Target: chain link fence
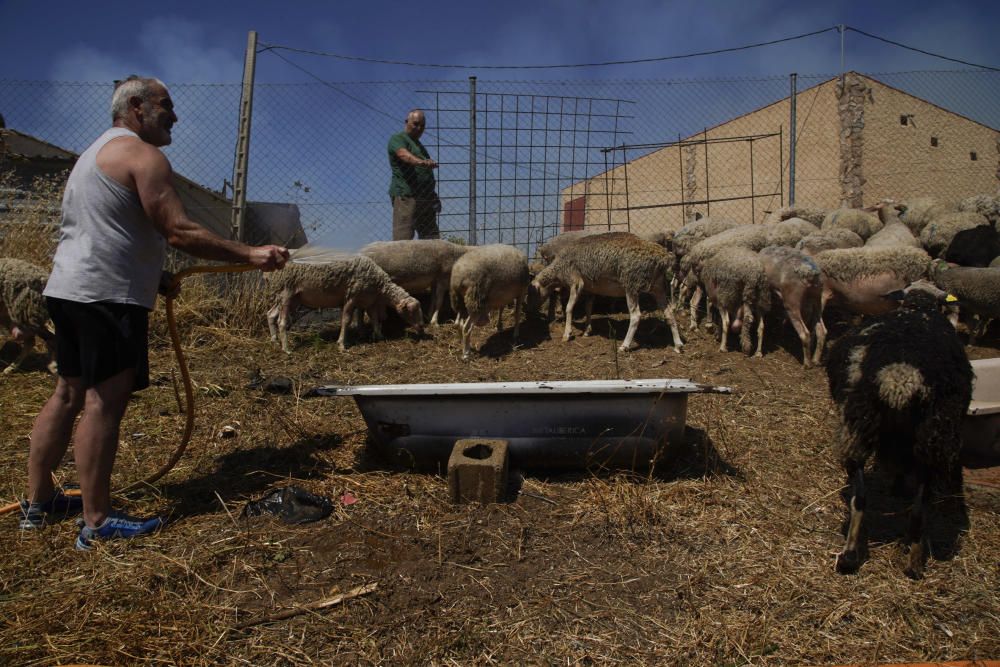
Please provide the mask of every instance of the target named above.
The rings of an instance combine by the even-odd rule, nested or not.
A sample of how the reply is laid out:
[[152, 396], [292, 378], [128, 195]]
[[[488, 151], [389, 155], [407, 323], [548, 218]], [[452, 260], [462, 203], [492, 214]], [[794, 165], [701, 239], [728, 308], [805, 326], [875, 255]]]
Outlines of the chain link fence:
[[[806, 76], [657, 81], [613, 80], [542, 81], [473, 79], [256, 84], [254, 92], [247, 193], [250, 213], [277, 210], [300, 226], [310, 242], [350, 249], [392, 236], [387, 143], [413, 107], [425, 109], [428, 123], [422, 141], [440, 166], [436, 173], [443, 208], [439, 221], [443, 237], [466, 243], [511, 243], [532, 254], [538, 244], [562, 230], [585, 227], [646, 232], [677, 228], [695, 212], [750, 223], [791, 202], [826, 207], [868, 204], [882, 197], [904, 198], [924, 194], [952, 198], [997, 191], [1000, 175], [1000, 72], [976, 70], [870, 74], [862, 77]], [[0, 175], [0, 234], [35, 212], [59, 205], [49, 189], [46, 202], [36, 202], [36, 179], [57, 179], [109, 124], [112, 84], [0, 81]], [[241, 85], [193, 85], [167, 81], [180, 119], [166, 152], [182, 182], [188, 212], [221, 233], [230, 233], [234, 149], [237, 139]]]

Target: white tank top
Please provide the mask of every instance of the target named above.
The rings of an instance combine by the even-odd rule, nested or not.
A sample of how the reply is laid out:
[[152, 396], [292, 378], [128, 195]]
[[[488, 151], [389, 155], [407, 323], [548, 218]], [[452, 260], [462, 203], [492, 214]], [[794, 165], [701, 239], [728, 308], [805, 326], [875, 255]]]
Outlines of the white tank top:
[[59, 242], [54, 257], [53, 268], [44, 292], [46, 296], [86, 303], [100, 301], [139, 305], [150, 310], [154, 307], [165, 254], [165, 242], [143, 210], [138, 194], [106, 175], [96, 164], [97, 154], [108, 141], [121, 136], [139, 137], [129, 129], [115, 127], [106, 131], [78, 159], [68, 178], [62, 204], [62, 219]]

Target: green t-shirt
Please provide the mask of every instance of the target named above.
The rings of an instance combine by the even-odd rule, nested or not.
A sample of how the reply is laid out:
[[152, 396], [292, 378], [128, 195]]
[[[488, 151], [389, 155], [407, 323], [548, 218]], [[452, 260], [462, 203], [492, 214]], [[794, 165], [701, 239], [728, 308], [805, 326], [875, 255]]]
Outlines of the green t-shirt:
[[395, 154], [400, 147], [405, 148], [414, 155], [422, 159], [430, 159], [429, 153], [420, 142], [413, 139], [404, 132], [399, 132], [391, 137], [388, 143], [388, 156], [391, 169], [391, 180], [388, 194], [392, 197], [397, 196], [424, 197], [433, 195], [435, 188], [435, 180], [432, 168], [404, 164]]

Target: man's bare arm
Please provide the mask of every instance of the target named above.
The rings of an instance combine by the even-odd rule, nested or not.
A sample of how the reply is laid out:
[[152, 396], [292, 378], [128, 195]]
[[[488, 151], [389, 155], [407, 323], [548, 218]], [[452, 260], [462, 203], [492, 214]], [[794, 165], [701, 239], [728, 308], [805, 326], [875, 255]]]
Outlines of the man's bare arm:
[[423, 166], [431, 168], [437, 168], [438, 164], [434, 160], [428, 159], [423, 159], [418, 157], [404, 147], [400, 147], [395, 152], [396, 157], [405, 163], [414, 166]]
[[219, 236], [189, 218], [172, 183], [172, 169], [166, 157], [155, 147], [143, 145], [135, 151], [131, 170], [142, 206], [157, 229], [171, 246], [191, 255], [204, 259], [240, 263], [249, 263], [263, 270], [270, 270], [282, 267], [289, 256], [287, 249], [276, 245], [251, 246]]

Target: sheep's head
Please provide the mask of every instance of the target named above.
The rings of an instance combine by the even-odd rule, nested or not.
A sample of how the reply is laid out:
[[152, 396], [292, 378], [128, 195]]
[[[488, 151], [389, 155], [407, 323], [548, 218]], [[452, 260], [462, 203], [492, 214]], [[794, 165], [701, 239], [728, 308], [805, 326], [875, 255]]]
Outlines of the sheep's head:
[[915, 310], [936, 310], [958, 301], [955, 297], [936, 286], [933, 282], [924, 279], [920, 279], [911, 283], [902, 289], [893, 291], [882, 296], [887, 299], [900, 302], [900, 308], [907, 308]]
[[423, 333], [423, 315], [421, 306], [418, 300], [412, 296], [408, 296], [394, 306], [398, 314], [412, 327], [419, 333]]
[[533, 292], [540, 301], [545, 299], [554, 289], [558, 288], [561, 284], [550, 265], [542, 269], [535, 277], [529, 285], [529, 296]]

